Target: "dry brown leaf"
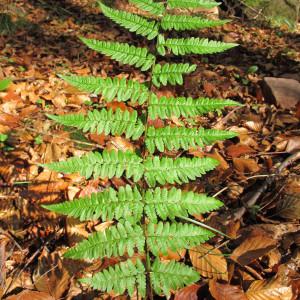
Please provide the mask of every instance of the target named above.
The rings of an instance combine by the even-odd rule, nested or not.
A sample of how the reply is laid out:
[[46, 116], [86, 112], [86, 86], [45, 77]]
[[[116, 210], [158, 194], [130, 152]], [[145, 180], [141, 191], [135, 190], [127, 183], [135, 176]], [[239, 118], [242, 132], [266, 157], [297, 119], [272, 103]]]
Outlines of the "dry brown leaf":
[[198, 291], [201, 286], [197, 284], [193, 284], [191, 285], [186, 287], [180, 290], [175, 294], [175, 299], [173, 300], [197, 300], [198, 298], [198, 294], [197, 296]]
[[231, 259], [243, 266], [250, 264], [253, 261], [266, 254], [270, 251], [276, 247], [277, 242], [266, 233], [264, 230], [254, 229], [250, 234], [246, 236], [243, 242], [235, 249], [231, 255]]
[[289, 219], [300, 219], [300, 195], [298, 194], [286, 194], [277, 204], [277, 215], [284, 218]]
[[255, 153], [255, 150], [250, 147], [246, 145], [240, 144], [236, 144], [238, 145], [233, 145], [229, 146], [226, 150], [228, 156], [230, 156], [234, 158], [239, 157], [243, 155], [248, 154]]
[[219, 300], [248, 300], [247, 296], [245, 294], [242, 289], [238, 286], [231, 285], [227, 284], [223, 284], [219, 283], [214, 280], [210, 280], [209, 283], [209, 290], [214, 299]]
[[218, 279], [228, 281], [228, 272], [226, 259], [220, 250], [208, 244], [202, 244], [198, 246], [189, 250], [189, 254], [193, 267], [198, 271], [201, 276], [212, 279]]
[[237, 171], [244, 174], [247, 173], [255, 173], [259, 171], [260, 169], [259, 165], [257, 163], [254, 159], [238, 158], [234, 158], [233, 161], [234, 166]]
[[250, 287], [247, 291], [246, 294], [249, 300], [292, 300], [293, 298], [293, 294], [292, 287], [290, 286], [286, 286], [282, 284], [280, 279], [279, 278], [275, 278], [270, 281], [260, 280], [258, 280], [253, 282]]
[[36, 291], [29, 290], [25, 290], [20, 293], [16, 295], [9, 296], [6, 300], [55, 300], [55, 298], [48, 294], [48, 293]]
[[0, 116], [0, 124], [2, 125], [9, 126], [11, 129], [14, 128], [18, 127], [20, 119], [18, 116], [13, 115], [5, 113], [1, 113]]

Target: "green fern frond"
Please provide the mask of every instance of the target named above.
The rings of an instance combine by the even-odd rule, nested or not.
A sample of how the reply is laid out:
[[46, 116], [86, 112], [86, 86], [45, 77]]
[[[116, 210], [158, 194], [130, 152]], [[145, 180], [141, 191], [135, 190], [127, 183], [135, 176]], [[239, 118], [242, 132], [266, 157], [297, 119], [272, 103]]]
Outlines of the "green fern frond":
[[158, 217], [163, 220], [167, 220], [168, 218], [172, 220], [179, 216], [198, 215], [212, 211], [221, 207], [223, 203], [217, 199], [212, 197], [208, 197], [207, 195], [190, 192], [184, 192], [174, 187], [169, 190], [167, 189], [156, 188], [155, 190], [147, 190], [145, 194], [145, 200], [146, 204], [144, 210], [151, 222], [157, 223]]
[[133, 4], [140, 9], [148, 12], [155, 16], [160, 16], [164, 14], [165, 8], [163, 3], [155, 2], [152, 1], [154, 0], [129, 0], [129, 3]]
[[171, 30], [173, 29], [177, 31], [190, 30], [196, 30], [205, 28], [210, 27], [220, 26], [225, 24], [229, 21], [225, 20], [215, 20], [207, 19], [199, 17], [195, 17], [184, 15], [165, 15], [161, 20], [161, 27], [165, 30]]
[[171, 64], [167, 63], [163, 65], [157, 64], [154, 67], [152, 75], [152, 81], [155, 86], [159, 88], [162, 83], [165, 87], [169, 82], [172, 86], [177, 84], [182, 85], [183, 83], [183, 74], [188, 74], [196, 70], [197, 65], [191, 65], [187, 63], [183, 64], [182, 63], [176, 64]]
[[136, 32], [136, 33], [145, 37], [149, 40], [154, 39], [158, 34], [158, 27], [156, 21], [150, 21], [140, 16], [125, 11], [117, 10], [110, 8], [106, 6], [102, 3], [98, 2], [104, 15], [115, 22], [119, 25], [127, 29], [131, 32]]
[[109, 56], [119, 62], [137, 67], [137, 68], [141, 68], [142, 71], [145, 71], [151, 68], [151, 67], [155, 62], [155, 56], [149, 53], [147, 49], [128, 45], [127, 43], [110, 42], [106, 41], [102, 41], [91, 39], [81, 38], [82, 42], [90, 48], [105, 55]]
[[200, 274], [192, 268], [185, 265], [181, 263], [175, 261], [167, 262], [162, 262], [158, 259], [156, 259], [152, 266], [151, 271], [152, 271], [150, 277], [153, 288], [155, 292], [159, 295], [163, 294], [170, 297], [170, 292], [192, 284], [200, 280]]
[[84, 240], [76, 245], [75, 247], [69, 249], [64, 255], [66, 258], [79, 259], [92, 259], [116, 256], [123, 256], [126, 252], [130, 256], [133, 256], [135, 247], [140, 253], [144, 252], [145, 239], [142, 227], [125, 222], [125, 224], [119, 223], [115, 226], [110, 227], [103, 232], [97, 232], [89, 236], [87, 240]]
[[150, 93], [148, 89], [145, 85], [138, 82], [134, 80], [127, 80], [124, 78], [104, 78], [89, 76], [80, 76], [72, 75], [68, 76], [60, 75], [58, 76], [67, 82], [82, 91], [94, 94], [102, 94], [103, 98], [108, 102], [115, 101], [124, 102], [130, 99], [132, 103], [138, 102], [139, 104], [143, 104], [148, 98]]
[[134, 297], [133, 296], [136, 289], [140, 297], [145, 297], [146, 293], [146, 283], [145, 268], [141, 260], [137, 259], [135, 263], [130, 260], [125, 261], [108, 268], [96, 274], [91, 278], [86, 278], [79, 280], [82, 282], [91, 285], [95, 289], [109, 292], [113, 291], [118, 294], [123, 294], [127, 290], [130, 297]]
[[144, 162], [145, 172], [144, 176], [146, 181], [150, 187], [155, 186], [156, 182], [162, 185], [168, 183], [173, 184], [177, 183], [180, 184], [189, 182], [189, 180], [194, 180], [199, 177], [214, 169], [218, 166], [219, 162], [217, 160], [210, 158], [188, 158], [182, 157], [174, 159], [165, 157], [160, 158], [156, 156], [154, 157], [148, 157]]
[[174, 117], [191, 117], [223, 109], [226, 107], [235, 106], [240, 106], [241, 104], [235, 101], [228, 99], [216, 99], [202, 98], [194, 99], [190, 97], [186, 98], [185, 97], [171, 98], [163, 97], [159, 98], [154, 94], [152, 94], [149, 100], [148, 113], [150, 119], [154, 120], [158, 118], [164, 119]]
[[125, 133], [126, 138], [131, 138], [134, 140], [138, 140], [143, 133], [145, 128], [142, 122], [138, 117], [137, 111], [133, 111], [132, 113], [118, 109], [114, 112], [113, 110], [102, 109], [101, 111], [97, 110], [89, 111], [87, 115], [80, 114], [54, 115], [46, 115], [51, 119], [62, 125], [73, 127], [83, 130], [84, 133], [88, 132], [109, 135], [109, 134], [116, 135], [121, 135]]
[[166, 223], [160, 222], [157, 224], [149, 223], [147, 227], [147, 244], [150, 250], [155, 256], [159, 256], [160, 253], [167, 255], [169, 249], [170, 250], [175, 252], [185, 248], [189, 249], [200, 244], [205, 242], [214, 236], [212, 232], [199, 226], [191, 224], [185, 223]]
[[233, 138], [238, 135], [234, 132], [221, 130], [217, 130], [200, 128], [173, 127], [169, 126], [161, 128], [156, 128], [152, 126], [147, 129], [147, 136], [145, 141], [147, 148], [152, 155], [155, 151], [156, 147], [160, 152], [164, 152], [165, 149], [170, 150], [176, 150], [181, 149], [188, 150], [189, 148], [198, 146], [202, 147], [205, 145], [209, 145], [217, 141]]
[[232, 48], [238, 46], [238, 44], [232, 43], [227, 43], [216, 41], [206, 39], [194, 38], [195, 37], [190, 38], [170, 39], [164, 40], [164, 37], [160, 36], [158, 40], [158, 44], [157, 49], [161, 55], [165, 55], [165, 47], [175, 55], [196, 54], [210, 54], [223, 52]]
[[221, 4], [213, 0], [168, 0], [167, 3], [169, 8], [201, 8], [210, 9], [219, 5]]
[[142, 176], [144, 172], [144, 167], [142, 163], [142, 159], [134, 153], [129, 151], [124, 152], [122, 151], [109, 151], [105, 150], [101, 153], [97, 152], [90, 152], [80, 157], [74, 157], [70, 158], [65, 161], [51, 163], [43, 165], [45, 167], [53, 171], [67, 173], [65, 174], [75, 173], [79, 172], [81, 176], [89, 178], [93, 175], [94, 178], [100, 177], [101, 178], [110, 178], [115, 177], [119, 178], [125, 173], [128, 178], [133, 178], [134, 182], [137, 182]]
[[117, 191], [111, 188], [99, 193], [94, 193], [88, 197], [84, 197], [71, 201], [67, 201], [62, 203], [49, 205], [44, 205], [43, 207], [54, 212], [78, 218], [82, 221], [89, 220], [93, 220], [101, 218], [103, 221], [116, 219], [117, 221], [122, 219], [135, 223], [140, 219], [143, 213], [144, 204], [142, 202], [142, 197], [137, 188], [136, 187], [132, 189], [128, 184], [124, 187], [122, 187]]

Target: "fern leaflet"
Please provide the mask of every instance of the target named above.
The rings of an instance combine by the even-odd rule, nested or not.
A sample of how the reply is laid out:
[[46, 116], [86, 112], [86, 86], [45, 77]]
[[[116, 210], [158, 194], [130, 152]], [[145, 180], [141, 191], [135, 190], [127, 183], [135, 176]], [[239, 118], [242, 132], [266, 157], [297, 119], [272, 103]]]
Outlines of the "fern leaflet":
[[168, 183], [172, 184], [176, 183], [180, 184], [189, 182], [189, 180], [194, 180], [199, 177], [214, 169], [219, 163], [218, 161], [211, 158], [186, 158], [184, 157], [175, 159], [164, 157], [160, 159], [160, 158], [156, 156], [154, 157], [148, 157], [144, 162], [145, 172], [144, 176], [146, 181], [150, 187], [155, 186], [156, 182], [162, 185]]
[[197, 54], [211, 54], [216, 53], [223, 52], [237, 46], [239, 44], [231, 43], [226, 43], [205, 39], [196, 38], [192, 37], [193, 38], [170, 39], [164, 40], [164, 37], [160, 35], [158, 39], [158, 43], [157, 48], [158, 52], [162, 55], [165, 55], [166, 51], [165, 52], [165, 47], [169, 49], [174, 55]]
[[129, 0], [130, 3], [135, 5], [140, 9], [148, 12], [155, 16], [160, 16], [164, 14], [165, 8], [163, 4], [163, 3], [152, 2], [154, 1], [152, 0]]
[[216, 198], [206, 196], [205, 194], [199, 194], [191, 192], [184, 192], [179, 189], [173, 188], [169, 190], [165, 188], [164, 189], [158, 188], [154, 190], [147, 190], [145, 194], [145, 198], [146, 204], [144, 209], [148, 217], [153, 223], [157, 223], [158, 217], [163, 220], [167, 220], [168, 218], [172, 220], [179, 216], [188, 216], [188, 214], [195, 215], [206, 213], [221, 207], [224, 204]]
[[138, 102], [139, 104], [143, 104], [148, 98], [150, 93], [148, 89], [145, 85], [133, 80], [127, 80], [124, 78], [121, 79], [116, 77], [114, 78], [104, 78], [89, 76], [80, 76], [72, 75], [68, 76], [62, 75], [58, 76], [79, 90], [94, 94], [102, 94], [103, 98], [108, 102], [115, 101], [124, 102], [130, 99], [132, 103]]
[[200, 279], [199, 273], [192, 268], [185, 265], [181, 263], [175, 261], [167, 262], [161, 262], [158, 258], [153, 263], [150, 277], [152, 285], [156, 293], [159, 295], [163, 294], [170, 297], [170, 290], [176, 290], [185, 286], [191, 285], [196, 282]]
[[212, 111], [216, 111], [224, 108], [228, 106], [239, 106], [241, 103], [228, 99], [225, 100], [221, 99], [216, 99], [202, 98], [194, 99], [190, 97], [186, 98], [185, 97], [171, 98], [163, 97], [159, 98], [154, 94], [152, 94], [149, 101], [148, 112], [149, 118], [153, 120], [157, 118], [165, 119], [173, 116], [178, 117], [191, 117], [204, 114]]
[[169, 7], [172, 8], [202, 8], [209, 9], [217, 6], [221, 3], [219, 3], [213, 0], [168, 0], [167, 2]]
[[142, 163], [142, 159], [134, 153], [129, 151], [124, 152], [120, 151], [109, 151], [105, 150], [101, 153], [97, 152], [90, 152], [85, 155], [81, 157], [74, 157], [70, 158], [65, 161], [57, 162], [46, 164], [44, 166], [53, 171], [59, 172], [63, 172], [67, 174], [80, 172], [79, 173], [88, 179], [93, 175], [95, 178], [99, 177], [104, 178], [108, 177], [109, 178], [115, 177], [119, 178], [125, 173], [128, 178], [133, 178], [134, 182], [137, 182], [142, 176], [144, 172], [144, 168]]
[[121, 109], [117, 109], [114, 113], [112, 109], [109, 110], [103, 109], [101, 111], [97, 110], [89, 111], [85, 117], [83, 114], [70, 114], [57, 116], [55, 115], [46, 115], [51, 119], [59, 123], [64, 125], [78, 128], [83, 130], [83, 132], [88, 132], [109, 135], [110, 134], [117, 135], [121, 135], [125, 132], [126, 138], [132, 138], [134, 141], [140, 138], [144, 131], [144, 126], [142, 122], [138, 118], [136, 110], [131, 113], [128, 111], [122, 111]]
[[104, 15], [112, 20], [121, 26], [127, 29], [131, 32], [135, 32], [140, 35], [147, 37], [148, 41], [154, 39], [158, 34], [158, 27], [155, 21], [150, 21], [140, 16], [123, 11], [117, 10], [110, 8], [99, 2], [99, 4]]
[[147, 148], [152, 155], [155, 151], [156, 147], [160, 152], [164, 152], [165, 149], [170, 150], [175, 150], [182, 149], [187, 150], [192, 147], [208, 145], [216, 141], [221, 140], [229, 139], [238, 135], [234, 132], [230, 131], [208, 129], [200, 128], [201, 129], [194, 128], [176, 127], [172, 127], [168, 126], [163, 128], [154, 128], [153, 126], [148, 128], [147, 133], [147, 137], [145, 141]]
[[212, 232], [196, 225], [184, 223], [166, 223], [160, 222], [157, 224], [149, 223], [147, 227], [147, 244], [150, 250], [155, 256], [159, 256], [160, 253], [167, 255], [169, 249], [170, 250], [176, 252], [184, 248], [188, 249], [207, 241], [215, 235]]
[[103, 232], [97, 232], [89, 236], [87, 240], [84, 240], [76, 245], [76, 246], [68, 250], [64, 255], [65, 257], [75, 259], [92, 259], [116, 256], [122, 256], [127, 252], [129, 256], [133, 256], [135, 247], [137, 248], [140, 253], [143, 253], [145, 240], [142, 227], [136, 225], [132, 225], [128, 222], [123, 223], [125, 224], [119, 223], [115, 226], [110, 227]]
[[206, 19], [198, 17], [194, 17], [185, 15], [166, 15], [162, 18], [161, 23], [161, 27], [165, 30], [171, 30], [173, 29], [177, 31], [189, 30], [204, 29], [202, 28], [213, 27], [223, 25], [227, 23], [229, 21], [225, 20], [216, 20]]
[[137, 259], [135, 263], [130, 260], [125, 261], [108, 268], [96, 274], [91, 278], [86, 278], [79, 280], [82, 282], [91, 285], [95, 289], [109, 292], [113, 291], [118, 294], [123, 294], [127, 290], [130, 297], [133, 297], [136, 288], [137, 289], [138, 295], [145, 298], [146, 292], [146, 283], [145, 268], [141, 260]]
[[188, 74], [196, 70], [196, 65], [191, 65], [187, 63], [183, 64], [171, 64], [167, 63], [163, 65], [157, 64], [154, 67], [152, 75], [152, 81], [155, 86], [159, 88], [162, 83], [165, 87], [169, 82], [172, 85], [181, 84], [179, 85], [183, 84], [183, 74]]
[[100, 218], [104, 221], [116, 219], [117, 220], [126, 220], [135, 223], [140, 219], [143, 213], [144, 205], [142, 201], [142, 197], [137, 188], [132, 189], [128, 184], [126, 187], [122, 187], [117, 191], [111, 188], [100, 193], [94, 193], [88, 197], [83, 197], [78, 199], [57, 204], [48, 205], [42, 206], [52, 211], [77, 218], [81, 221], [88, 220], [94, 220]]
[[129, 64], [141, 69], [143, 71], [149, 70], [155, 62], [155, 56], [149, 53], [147, 49], [128, 45], [127, 43], [123, 43], [102, 41], [91, 39], [81, 38], [82, 42], [90, 48], [105, 55], [109, 56], [113, 59], [124, 64]]

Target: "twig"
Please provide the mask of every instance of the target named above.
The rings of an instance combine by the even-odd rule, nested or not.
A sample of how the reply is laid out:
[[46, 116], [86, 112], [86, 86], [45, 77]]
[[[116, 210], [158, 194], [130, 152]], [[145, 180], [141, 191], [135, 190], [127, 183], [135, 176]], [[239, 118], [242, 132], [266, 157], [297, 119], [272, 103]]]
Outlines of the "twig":
[[[262, 185], [258, 187], [256, 191], [245, 204], [245, 205], [237, 210], [234, 214], [234, 220], [238, 220], [242, 218], [245, 213], [246, 213], [247, 209], [253, 207], [261, 196], [268, 188], [274, 181], [275, 176], [272, 177], [268, 176]], [[282, 163], [275, 171], [275, 174], [278, 175], [286, 168], [288, 167], [296, 161], [300, 159], [300, 151], [298, 151], [290, 156], [285, 160]]]

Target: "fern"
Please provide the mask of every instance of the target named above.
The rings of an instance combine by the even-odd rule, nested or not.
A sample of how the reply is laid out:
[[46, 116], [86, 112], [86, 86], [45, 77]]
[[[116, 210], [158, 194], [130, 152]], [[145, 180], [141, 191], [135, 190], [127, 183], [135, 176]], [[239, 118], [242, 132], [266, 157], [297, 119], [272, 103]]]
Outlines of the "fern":
[[124, 111], [124, 113], [121, 109], [117, 109], [115, 113], [111, 110], [102, 109], [101, 111], [95, 110], [88, 112], [87, 117], [82, 114], [74, 114], [58, 116], [52, 115], [48, 115], [49, 118], [61, 124], [68, 126], [75, 127], [81, 129], [85, 132], [97, 133], [99, 134], [103, 133], [106, 135], [110, 134], [117, 135], [121, 135], [125, 132], [126, 138], [132, 138], [134, 141], [140, 138], [144, 131], [144, 126], [142, 122], [138, 118], [136, 110], [129, 114], [129, 111]]
[[162, 185], [168, 183], [173, 184], [177, 183], [180, 184], [189, 182], [189, 180], [194, 180], [199, 177], [214, 169], [219, 163], [215, 160], [211, 158], [185, 158], [185, 157], [174, 159], [164, 157], [161, 159], [158, 157], [147, 157], [144, 163], [145, 171], [145, 179], [149, 186], [151, 187], [155, 186], [157, 182]]
[[[72, 157], [66, 160], [42, 165], [50, 170], [63, 173], [78, 173], [88, 179], [92, 177], [105, 179], [106, 186], [111, 186], [109, 180], [119, 178], [126, 179], [127, 185], [116, 190], [110, 187], [86, 197], [81, 197], [72, 201], [42, 206], [52, 211], [82, 220], [92, 220], [111, 221], [111, 226], [100, 232], [95, 232], [66, 252], [65, 257], [76, 259], [101, 259], [113, 257], [121, 257], [126, 260], [104, 270], [89, 278], [83, 278], [82, 282], [102, 291], [122, 294], [127, 292], [130, 297], [147, 298], [153, 294], [170, 296], [170, 292], [199, 281], [199, 274], [192, 268], [172, 260], [168, 263], [160, 261], [157, 257], [167, 253], [197, 246], [215, 236], [211, 231], [187, 222], [192, 215], [204, 214], [222, 207], [222, 202], [213, 197], [192, 192], [186, 192], [174, 187], [164, 187], [164, 185], [190, 183], [218, 166], [218, 161], [211, 158], [183, 157], [172, 158], [161, 155], [151, 156], [155, 152], [174, 151], [180, 149], [186, 150], [192, 147], [209, 145], [215, 142], [235, 137], [237, 133], [212, 129], [176, 127], [169, 120], [166, 127], [158, 129], [148, 124], [148, 120], [186, 117], [193, 117], [240, 104], [231, 100], [186, 97], [158, 98], [154, 91], [161, 86], [183, 84], [184, 75], [195, 71], [196, 66], [177, 59], [174, 64], [172, 57], [176, 55], [195, 54], [211, 54], [225, 51], [237, 45], [197, 38], [165, 38], [158, 29], [183, 31], [223, 25], [227, 20], [213, 20], [183, 15], [171, 15], [172, 8], [209, 8], [219, 5], [213, 0], [168, 0], [164, 2], [157, 2], [153, 0], [128, 0], [137, 7], [146, 12], [143, 17], [124, 11], [116, 10], [99, 2], [102, 13], [117, 24], [150, 40], [156, 39], [151, 48], [162, 55], [170, 54], [165, 61], [156, 61], [156, 57], [145, 48], [135, 47], [126, 43], [80, 38], [88, 47], [112, 58], [122, 64], [127, 64], [148, 72], [147, 76], [140, 76], [134, 73], [133, 77], [150, 78], [145, 84], [123, 78], [105, 78], [89, 76], [60, 75], [61, 78], [80, 90], [95, 95], [101, 95], [101, 99], [107, 102], [116, 101], [122, 102], [129, 101], [130, 110], [111, 109], [91, 110], [84, 114], [48, 115], [49, 118], [60, 124], [77, 128], [85, 133], [90, 132], [102, 133], [115, 136], [124, 135], [127, 139], [143, 141], [146, 146], [136, 152], [126, 151], [114, 151], [90, 152], [79, 157]], [[178, 219], [188, 220], [180, 223]]]
[[191, 117], [204, 114], [210, 112], [219, 110], [231, 106], [238, 106], [241, 105], [237, 102], [229, 99], [225, 100], [221, 99], [212, 99], [204, 98], [194, 99], [190, 97], [186, 98], [185, 97], [171, 98], [163, 97], [159, 98], [154, 94], [152, 94], [149, 101], [148, 114], [150, 119], [154, 120], [158, 117], [162, 119], [170, 118], [174, 116], [177, 117]]
[[137, 15], [133, 14], [123, 11], [112, 9], [99, 2], [99, 4], [104, 15], [106, 16], [118, 24], [127, 29], [131, 32], [136, 32], [136, 33], [141, 35], [147, 37], [148, 40], [151, 40], [155, 38], [158, 34], [158, 27], [155, 21], [149, 21]]
[[173, 30], [173, 29], [177, 31], [192, 30], [201, 29], [209, 27], [213, 27], [223, 25], [227, 23], [229, 21], [225, 20], [214, 20], [206, 19], [199, 17], [193, 17], [185, 15], [166, 15], [162, 18], [161, 23], [161, 27], [165, 30]]
[[94, 94], [102, 94], [103, 98], [108, 102], [115, 100], [120, 102], [124, 102], [130, 99], [132, 103], [136, 103], [143, 104], [148, 98], [150, 94], [148, 88], [144, 85], [136, 81], [117, 78], [104, 78], [88, 76], [80, 76], [72, 75], [68, 76], [60, 75], [60, 79], [61, 78], [73, 86], [80, 90]]
[[217, 41], [213, 41], [206, 39], [194, 38], [170, 39], [165, 40], [163, 36], [158, 37], [158, 41], [157, 50], [161, 55], [165, 55], [166, 52], [165, 47], [169, 49], [174, 55], [197, 54], [211, 54], [216, 53], [223, 52], [237, 46], [237, 44], [233, 43], [225, 43]]
[[154, 2], [151, 0], [129, 0], [129, 3], [133, 4], [139, 8], [152, 14], [153, 15], [158, 16], [162, 16], [165, 10], [163, 3], [155, 2]]
[[88, 179], [93, 175], [95, 178], [99, 177], [104, 178], [108, 177], [109, 178], [115, 177], [120, 178], [126, 172], [126, 177], [131, 178], [136, 182], [143, 176], [144, 170], [141, 158], [135, 154], [129, 151], [125, 152], [119, 151], [110, 151], [104, 150], [102, 154], [98, 152], [91, 152], [81, 157], [73, 157], [65, 161], [46, 164], [44, 166], [53, 171], [67, 173], [67, 174], [80, 172], [79, 173]]
[[140, 68], [143, 72], [151, 68], [155, 61], [155, 56], [149, 53], [146, 48], [141, 48], [133, 46], [129, 46], [129, 45], [125, 43], [111, 42], [105, 42], [92, 39], [81, 38], [82, 42], [92, 49], [105, 55], [109, 56], [113, 59], [124, 64], [128, 64]]
[[167, 2], [169, 7], [172, 8], [202, 8], [209, 9], [217, 6], [221, 3], [218, 3], [213, 0], [168, 0]]
[[192, 147], [208, 145], [216, 141], [221, 140], [229, 139], [235, 137], [237, 134], [233, 132], [227, 131], [207, 129], [199, 128], [201, 129], [194, 128], [176, 127], [172, 127], [168, 126], [163, 128], [156, 128], [152, 127], [148, 128], [147, 133], [146, 146], [150, 153], [154, 153], [156, 148], [161, 152], [165, 152], [165, 149], [170, 150], [175, 150], [182, 149], [187, 150]]
[[188, 74], [196, 70], [196, 65], [191, 65], [187, 63], [183, 64], [171, 64], [167, 63], [163, 65], [157, 64], [154, 67], [152, 75], [152, 81], [155, 86], [160, 87], [161, 84], [165, 86], [169, 83], [172, 85], [181, 84], [179, 85], [183, 84], [183, 74]]

